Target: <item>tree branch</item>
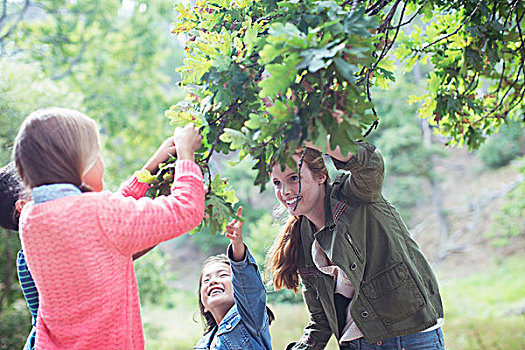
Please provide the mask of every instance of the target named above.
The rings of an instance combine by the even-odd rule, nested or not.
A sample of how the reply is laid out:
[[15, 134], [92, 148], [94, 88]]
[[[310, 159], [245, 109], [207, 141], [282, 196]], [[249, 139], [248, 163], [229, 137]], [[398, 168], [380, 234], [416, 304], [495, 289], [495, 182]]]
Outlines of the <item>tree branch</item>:
[[235, 104], [236, 105], [231, 105], [227, 111], [220, 117], [216, 120], [221, 120], [221, 124], [219, 128], [218, 132], [213, 142], [208, 155], [203, 161], [207, 164], [211, 158], [212, 155], [216, 146], [220, 140], [221, 139], [219, 139], [224, 129], [228, 122], [229, 117], [233, 112], [237, 110], [239, 105]]
[[3, 0], [2, 3], [3, 7], [2, 8], [2, 14], [0, 18], [0, 29], [1, 29], [3, 25], [2, 26], [2, 21], [6, 18], [7, 12], [7, 0]]
[[455, 31], [442, 37], [437, 39], [433, 42], [427, 45], [420, 49], [415, 49], [416, 52], [422, 52], [439, 42], [457, 34], [466, 24], [472, 17], [476, 12], [483, 0], [480, 0], [474, 9], [471, 13], [462, 23]]
[[[386, 56], [387, 52], [391, 49], [398, 35], [401, 26], [399, 25], [403, 19], [404, 13], [406, 9], [407, 3], [405, 2], [402, 9], [398, 25], [396, 27], [395, 35], [393, 39], [389, 44], [388, 40], [390, 31], [386, 28], [385, 40], [385, 44], [379, 57], [371, 68], [367, 69], [365, 77], [367, 98], [369, 102], [372, 102], [370, 91], [370, 78], [372, 73], [377, 67], [382, 59]], [[387, 23], [386, 19], [381, 26], [384, 24], [390, 23], [393, 17], [393, 13], [397, 10], [397, 5], [400, 1], [396, 1], [393, 8], [387, 17], [390, 16], [390, 18]], [[365, 134], [364, 137], [368, 136], [372, 130], [377, 127], [378, 121], [376, 120], [370, 127]], [[377, 120], [378, 119], [377, 112], [373, 106], [372, 111]], [[361, 80], [358, 84], [362, 82]]]
[[[24, 5], [18, 17], [18, 18], [12, 26], [8, 29], [4, 35], [0, 36], [0, 42], [1, 42], [12, 34], [22, 20], [29, 6], [30, 2], [29, 0], [25, 0]], [[6, 17], [4, 19], [4, 13], [2, 19], [3, 21]]]
[[391, 0], [379, 0], [376, 2], [367, 9], [366, 9], [365, 13], [370, 16], [373, 16], [380, 12], [384, 7], [386, 7]]
[[509, 13], [508, 14], [504, 22], [504, 26], [506, 26], [511, 17], [514, 10], [516, 9], [519, 2], [519, 0], [515, 0], [515, 2], [511, 4]]
[[[394, 15], [397, 10], [397, 6], [398, 6], [401, 0], [396, 0], [394, 4], [389, 12], [385, 18], [385, 19], [380, 25], [378, 28], [378, 33], [381, 33], [385, 31], [387, 27], [387, 26], [391, 21], [392, 20]], [[401, 17], [400, 22], [403, 16], [403, 15], [402, 13]], [[399, 24], [397, 29], [398, 31], [399, 29]], [[405, 2], [405, 6], [406, 8], [406, 4]]]
[[430, 0], [425, 0], [425, 1], [421, 6], [411, 18], [395, 27], [387, 27], [386, 29], [390, 30], [395, 29], [399, 29], [397, 28], [402, 27], [411, 23], [414, 19], [421, 11], [428, 2]]
[[520, 66], [517, 73], [516, 78], [512, 84], [509, 87], [503, 96], [498, 104], [486, 115], [482, 118], [488, 117], [491, 113], [492, 114], [500, 108], [507, 95], [514, 87], [517, 83], [521, 74], [521, 72], [523, 69], [524, 67], [522, 66], [524, 65]]
[[72, 74], [72, 72], [73, 66], [80, 62], [87, 46], [86, 42], [82, 35], [81, 42], [81, 47], [79, 52], [77, 56], [72, 60], [70, 62], [68, 69], [63, 73], [57, 76], [54, 76], [50, 78], [53, 80], [60, 80]]

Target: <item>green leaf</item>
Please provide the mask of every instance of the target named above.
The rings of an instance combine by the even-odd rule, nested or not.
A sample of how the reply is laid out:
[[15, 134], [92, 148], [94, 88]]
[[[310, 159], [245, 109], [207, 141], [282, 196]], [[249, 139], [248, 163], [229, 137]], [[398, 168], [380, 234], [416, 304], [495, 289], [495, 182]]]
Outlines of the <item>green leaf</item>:
[[250, 143], [251, 139], [241, 131], [229, 128], [224, 128], [224, 132], [219, 136], [220, 140], [226, 143], [230, 143], [230, 149], [234, 150], [243, 148], [245, 145]]
[[358, 66], [348, 64], [347, 62], [342, 59], [338, 57], [335, 57], [334, 60], [337, 70], [343, 77], [346, 80], [351, 83], [355, 83], [354, 70], [354, 69], [357, 70]]
[[285, 93], [296, 78], [297, 72], [296, 66], [301, 60], [297, 54], [291, 55], [281, 64], [270, 64], [266, 65], [266, 69], [269, 76], [258, 84], [261, 89], [259, 97], [263, 98], [267, 97], [274, 98], [280, 93]]
[[288, 100], [279, 100], [279, 99], [275, 101], [273, 106], [267, 108], [268, 113], [270, 113], [274, 119], [275, 122], [280, 122], [285, 121], [289, 119], [293, 116], [294, 112], [294, 105], [292, 101]]
[[327, 148], [328, 144], [327, 142], [328, 142], [327, 138], [328, 134], [325, 128], [321, 122], [317, 122], [315, 126], [315, 134], [317, 134], [317, 137], [313, 141], [316, 146], [321, 148], [323, 152], [325, 152], [329, 149]]
[[250, 113], [249, 116], [249, 120], [248, 120], [243, 124], [248, 128], [249, 128], [253, 130], [259, 129], [262, 123], [261, 121], [261, 117], [259, 115], [252, 113]]
[[148, 169], [143, 169], [142, 171], [134, 173], [138, 181], [142, 183], [152, 184], [158, 182], [156, 177], [151, 174]]
[[339, 43], [335, 42], [328, 45], [322, 48], [316, 49], [308, 49], [301, 52], [300, 56], [304, 58], [302, 62], [296, 67], [299, 70], [306, 68], [311, 72], [314, 73], [321, 69], [328, 67], [332, 62], [332, 58], [340, 51], [345, 48], [345, 43]]

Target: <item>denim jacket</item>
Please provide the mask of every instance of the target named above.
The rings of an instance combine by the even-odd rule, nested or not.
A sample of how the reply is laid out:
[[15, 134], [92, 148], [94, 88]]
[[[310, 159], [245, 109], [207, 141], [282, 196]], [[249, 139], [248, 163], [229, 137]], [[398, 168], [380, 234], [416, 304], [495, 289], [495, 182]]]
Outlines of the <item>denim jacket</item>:
[[269, 329], [269, 319], [266, 310], [266, 290], [261, 278], [256, 261], [247, 248], [244, 261], [236, 262], [232, 260], [232, 251], [231, 246], [228, 249], [228, 255], [232, 270], [232, 280], [235, 304], [226, 314], [220, 324], [211, 331], [204, 335], [193, 349], [211, 349], [210, 345], [215, 334], [217, 334], [217, 338], [214, 349], [237, 350], [250, 350], [267, 349], [271, 350], [271, 339]]

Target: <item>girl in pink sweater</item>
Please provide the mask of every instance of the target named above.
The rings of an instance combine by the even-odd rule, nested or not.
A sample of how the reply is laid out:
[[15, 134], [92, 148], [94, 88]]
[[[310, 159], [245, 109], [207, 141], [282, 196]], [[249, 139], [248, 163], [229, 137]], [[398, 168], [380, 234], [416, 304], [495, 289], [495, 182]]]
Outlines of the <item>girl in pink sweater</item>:
[[13, 154], [19, 174], [31, 193], [33, 201], [26, 204], [20, 218], [20, 235], [27, 262], [39, 291], [40, 303], [37, 316], [36, 349], [144, 349], [144, 342], [137, 285], [131, 257], [136, 253], [189, 231], [202, 221], [204, 209], [204, 191], [201, 171], [194, 161], [194, 152], [201, 146], [201, 136], [192, 124], [175, 130], [173, 138], [166, 139], [144, 167], [154, 174], [158, 169], [158, 164], [167, 160], [170, 154], [177, 153], [175, 178], [170, 195], [152, 199], [143, 197], [148, 187], [133, 177], [124, 184], [118, 193], [102, 192], [103, 164], [99, 154], [98, 134], [95, 122], [79, 112], [57, 108], [34, 111], [23, 123], [16, 138]]

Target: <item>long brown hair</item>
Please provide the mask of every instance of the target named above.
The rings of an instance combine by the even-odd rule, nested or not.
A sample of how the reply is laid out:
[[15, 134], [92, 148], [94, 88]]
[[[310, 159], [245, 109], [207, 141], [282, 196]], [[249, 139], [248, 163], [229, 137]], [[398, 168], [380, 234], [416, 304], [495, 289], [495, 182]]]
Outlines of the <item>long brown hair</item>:
[[18, 172], [26, 185], [30, 188], [46, 184], [61, 183], [70, 183], [82, 189], [82, 176], [96, 163], [99, 148], [97, 127], [95, 121], [80, 112], [62, 108], [54, 107], [35, 111], [25, 119], [20, 128], [14, 144], [13, 155]]
[[[300, 223], [300, 217], [296, 216], [291, 216], [284, 225], [269, 250], [266, 261], [267, 268], [265, 274], [272, 274], [274, 288], [278, 290], [285, 288], [292, 290], [297, 293], [299, 284], [298, 275], [298, 261], [301, 244]], [[321, 152], [311, 148], [305, 148], [304, 151], [295, 154], [300, 155], [304, 152], [303, 162], [312, 173], [314, 177], [325, 175], [328, 182], [329, 180], [328, 172]]]
[[[202, 286], [203, 273], [206, 267], [211, 264], [218, 263], [222, 263], [231, 266], [228, 257], [224, 254], [221, 254], [209, 257], [204, 261], [204, 262], [199, 279], [198, 297], [199, 305], [200, 312], [204, 322], [205, 334], [211, 331], [217, 324], [211, 312], [209, 311], [205, 311], [205, 306], [203, 305], [200, 291]], [[266, 309], [269, 319], [269, 325], [276, 318], [270, 308], [266, 305]]]

